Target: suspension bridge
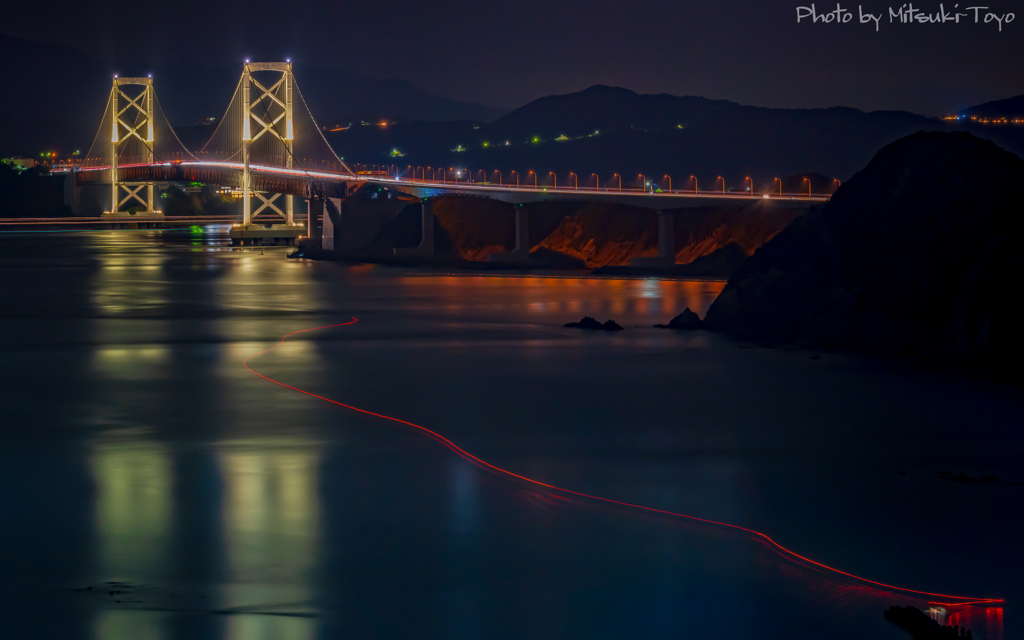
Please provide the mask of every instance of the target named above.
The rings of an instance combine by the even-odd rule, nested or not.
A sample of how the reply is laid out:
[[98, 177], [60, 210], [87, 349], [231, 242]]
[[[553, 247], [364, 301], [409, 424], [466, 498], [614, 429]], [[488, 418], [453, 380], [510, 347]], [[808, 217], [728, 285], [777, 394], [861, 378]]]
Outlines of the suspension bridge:
[[[829, 199], [827, 195], [757, 194], [751, 192], [655, 191], [617, 187], [588, 187], [480, 183], [443, 176], [441, 180], [354, 172], [331, 147], [301, 94], [290, 62], [246, 62], [229, 104], [208, 140], [197, 150], [188, 149], [177, 134], [160, 105], [152, 77], [114, 77], [99, 129], [80, 166], [67, 174], [64, 198], [75, 216], [94, 215], [107, 222], [148, 223], [164, 219], [155, 195], [158, 186], [190, 181], [226, 187], [242, 194], [242, 216], [230, 231], [234, 242], [286, 241], [320, 234], [318, 220], [323, 217], [324, 246], [332, 245], [341, 202], [369, 184], [423, 203], [423, 242], [409, 253], [433, 252], [431, 199], [447, 194], [490, 198], [516, 204], [517, 249], [496, 259], [519, 259], [527, 249], [528, 219], [525, 204], [547, 200], [603, 201], [664, 211], [708, 204], [708, 200], [785, 200], [808, 205]], [[671, 216], [659, 215], [660, 257], [668, 257], [667, 237], [671, 237]], [[304, 200], [300, 220], [296, 218], [295, 199]]]

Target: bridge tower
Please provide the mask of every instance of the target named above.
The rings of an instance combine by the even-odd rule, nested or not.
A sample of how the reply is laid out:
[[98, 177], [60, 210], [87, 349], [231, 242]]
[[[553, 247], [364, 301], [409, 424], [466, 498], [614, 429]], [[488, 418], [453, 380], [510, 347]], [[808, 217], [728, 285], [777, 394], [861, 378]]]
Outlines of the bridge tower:
[[[134, 155], [125, 159], [130, 163], [149, 164], [154, 163], [154, 111], [155, 97], [152, 77], [135, 77], [121, 78], [114, 76], [110, 101], [112, 122], [110, 167], [111, 175], [111, 209], [105, 212], [105, 216], [125, 216], [128, 212], [122, 212], [121, 207], [129, 203], [139, 202], [146, 207], [142, 215], [161, 215], [159, 211], [154, 211], [154, 182], [128, 182], [119, 180], [119, 154], [126, 152], [129, 142], [134, 142]], [[128, 86], [142, 86], [143, 90], [133, 97], [122, 88]], [[139, 194], [145, 188], [145, 197]], [[120, 107], [122, 97], [126, 103]], [[122, 198], [122, 189], [126, 194]]]
[[[283, 144], [285, 167], [291, 170], [294, 166], [294, 121], [293, 94], [294, 78], [290, 62], [253, 63], [246, 60], [243, 70], [242, 88], [243, 198], [243, 227], [248, 227], [256, 215], [268, 208], [283, 217], [287, 226], [295, 226], [293, 196], [284, 195], [284, 211], [274, 204], [282, 194], [268, 194], [255, 190], [250, 169], [251, 145], [265, 135], [276, 137]], [[279, 72], [280, 76], [273, 84], [264, 85], [251, 75], [259, 71]], [[252, 196], [256, 196], [261, 202], [256, 210], [252, 209]], [[255, 88], [259, 93], [256, 100], [252, 100], [251, 92]], [[284, 119], [284, 132], [279, 131], [278, 124]], [[253, 134], [253, 122], [257, 131]]]

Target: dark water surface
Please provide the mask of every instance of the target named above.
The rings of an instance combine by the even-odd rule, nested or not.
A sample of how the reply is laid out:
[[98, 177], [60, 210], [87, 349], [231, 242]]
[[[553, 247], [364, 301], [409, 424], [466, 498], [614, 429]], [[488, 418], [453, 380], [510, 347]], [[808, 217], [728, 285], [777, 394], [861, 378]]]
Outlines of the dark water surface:
[[[240, 365], [246, 355], [272, 347], [284, 333], [359, 318], [357, 325], [306, 333], [249, 363], [256, 369], [290, 385], [432, 428], [479, 457], [520, 474], [587, 493], [723, 521], [763, 531], [795, 552], [871, 579], [925, 591], [1008, 599], [1004, 606], [944, 607], [946, 618], [992, 640], [1021, 636], [1024, 488], [1005, 484], [1024, 479], [1021, 393], [1014, 387], [921, 372], [898, 363], [794, 350], [745, 349], [717, 335], [636, 328], [666, 321], [687, 306], [703, 315], [723, 283], [497, 274], [440, 274], [424, 270], [289, 261], [283, 249], [231, 251], [222, 235], [145, 231], [109, 231], [61, 234], [0, 234], [0, 614], [3, 638], [201, 639], [426, 638], [905, 638], [880, 615], [891, 603], [929, 607], [929, 600], [875, 588], [789, 560], [749, 534], [548, 491], [480, 468], [412, 428], [345, 410], [257, 379]], [[630, 327], [617, 334], [586, 334], [560, 327], [586, 314]], [[998, 476], [1000, 481], [962, 484], [938, 479], [939, 471]]]

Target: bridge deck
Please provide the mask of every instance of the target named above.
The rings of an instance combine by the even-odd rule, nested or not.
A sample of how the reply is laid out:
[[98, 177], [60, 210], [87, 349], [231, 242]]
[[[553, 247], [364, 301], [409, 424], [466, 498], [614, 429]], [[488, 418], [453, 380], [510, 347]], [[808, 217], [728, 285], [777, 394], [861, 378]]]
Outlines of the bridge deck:
[[[250, 165], [255, 190], [308, 197], [312, 195], [311, 185], [316, 182], [332, 197], [345, 197], [350, 184], [370, 183], [401, 191], [419, 198], [429, 198], [448, 194], [481, 197], [517, 204], [541, 201], [601, 201], [659, 210], [676, 209], [703, 206], [715, 201], [749, 202], [756, 201], [781, 201], [808, 206], [830, 200], [828, 195], [778, 194], [752, 194], [733, 192], [699, 191], [645, 192], [639, 189], [617, 188], [585, 188], [518, 185], [499, 185], [491, 183], [445, 182], [364, 176], [316, 170], [294, 169], [262, 165]], [[225, 186], [239, 187], [242, 163], [196, 161], [198, 162], [139, 164], [118, 168], [124, 181], [202, 181]], [[83, 183], [104, 184], [110, 181], [109, 166], [75, 171], [77, 179]]]

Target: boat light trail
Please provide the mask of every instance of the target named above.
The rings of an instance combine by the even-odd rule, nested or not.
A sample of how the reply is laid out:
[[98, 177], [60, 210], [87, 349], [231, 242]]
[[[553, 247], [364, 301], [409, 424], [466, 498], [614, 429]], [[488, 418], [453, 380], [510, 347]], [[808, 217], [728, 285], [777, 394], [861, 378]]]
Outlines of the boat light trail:
[[352, 411], [412, 427], [440, 442], [463, 458], [500, 474], [551, 490], [606, 503], [723, 527], [748, 533], [766, 542], [782, 554], [836, 574], [868, 584], [903, 593], [944, 598], [963, 602], [946, 604], [982, 604], [1003, 603], [1002, 598], [983, 598], [936, 593], [896, 586], [868, 579], [830, 566], [794, 552], [778, 543], [764, 533], [741, 526], [580, 492], [550, 484], [503, 469], [471, 454], [437, 432], [417, 424], [405, 420], [340, 402], [276, 380], [253, 369], [247, 364], [250, 359], [273, 351], [282, 346], [289, 337], [303, 333], [356, 324], [359, 320], [353, 316], [351, 321], [295, 331], [284, 335], [274, 347], [251, 354], [242, 360], [242, 365], [252, 374], [276, 385], [335, 405]]

